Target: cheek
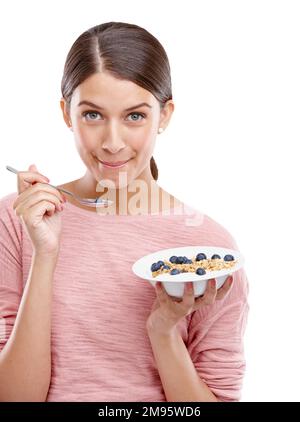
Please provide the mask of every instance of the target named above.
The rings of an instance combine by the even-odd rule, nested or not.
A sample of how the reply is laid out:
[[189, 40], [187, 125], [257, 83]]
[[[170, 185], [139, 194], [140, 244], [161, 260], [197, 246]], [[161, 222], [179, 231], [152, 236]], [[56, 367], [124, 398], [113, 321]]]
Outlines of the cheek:
[[83, 150], [89, 151], [94, 149], [95, 144], [95, 135], [90, 134], [86, 131], [82, 130], [83, 129], [78, 128], [75, 135], [75, 139], [77, 146], [78, 149]]
[[[149, 127], [145, 127], [140, 130], [132, 130], [124, 135], [124, 142], [127, 146], [127, 149], [129, 149], [137, 155], [146, 158], [151, 157], [155, 142], [155, 136], [153, 131]], [[77, 125], [74, 135], [78, 151], [89, 153], [99, 148], [99, 143], [95, 140], [101, 139], [101, 135], [94, 130], [88, 130], [80, 125]]]
[[146, 133], [148, 134], [143, 133], [145, 134], [140, 134], [140, 136], [138, 136], [131, 138], [130, 142], [130, 146], [132, 150], [136, 151], [137, 154], [141, 154], [146, 155], [153, 149], [155, 140], [154, 139], [152, 135], [153, 134]]

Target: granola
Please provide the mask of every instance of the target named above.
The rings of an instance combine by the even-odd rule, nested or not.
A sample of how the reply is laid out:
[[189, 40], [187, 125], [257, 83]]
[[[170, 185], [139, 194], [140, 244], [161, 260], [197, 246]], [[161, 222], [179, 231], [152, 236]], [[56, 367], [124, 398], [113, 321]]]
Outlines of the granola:
[[185, 256], [173, 256], [169, 258], [169, 260], [158, 261], [152, 264], [151, 267], [152, 276], [155, 277], [164, 273], [174, 275], [184, 272], [190, 272], [195, 273], [199, 275], [203, 275], [207, 272], [222, 270], [222, 269], [234, 267], [237, 261], [232, 255], [226, 254], [223, 258], [217, 254], [212, 255], [210, 259], [203, 253], [199, 253], [190, 259]]

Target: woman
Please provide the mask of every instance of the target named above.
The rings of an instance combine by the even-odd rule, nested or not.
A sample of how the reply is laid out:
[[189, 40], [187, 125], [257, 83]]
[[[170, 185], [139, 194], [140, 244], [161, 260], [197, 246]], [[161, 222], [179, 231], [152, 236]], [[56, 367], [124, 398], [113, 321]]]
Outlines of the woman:
[[245, 367], [243, 351], [243, 337], [248, 311], [248, 282], [243, 268], [234, 273], [217, 292], [215, 279], [210, 280], [204, 296], [194, 299], [192, 284], [187, 282], [182, 302], [168, 296], [160, 282], [154, 287], [132, 274], [131, 266], [140, 257], [160, 249], [199, 244], [239, 249], [226, 229], [209, 217], [186, 206], [157, 185], [158, 169], [152, 156], [157, 134], [166, 129], [174, 110], [169, 63], [164, 49], [155, 37], [139, 26], [127, 23], [109, 22], [91, 28], [78, 37], [67, 56], [62, 81], [62, 98], [60, 103], [66, 124], [73, 131], [77, 150], [87, 169], [83, 177], [60, 186], [82, 197], [113, 199], [113, 204], [105, 208], [89, 208], [76, 202], [48, 184], [49, 180], [33, 165], [18, 174], [18, 192], [10, 194], [0, 200], [0, 322], [0, 401], [239, 401]]

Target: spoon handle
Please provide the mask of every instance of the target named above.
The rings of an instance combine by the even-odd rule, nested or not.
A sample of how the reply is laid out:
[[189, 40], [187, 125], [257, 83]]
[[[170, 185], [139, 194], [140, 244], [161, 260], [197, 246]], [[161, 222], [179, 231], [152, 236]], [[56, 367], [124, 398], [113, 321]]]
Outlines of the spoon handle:
[[[51, 186], [72, 196], [74, 196], [73, 193], [70, 192], [62, 188], [58, 188], [58, 187], [53, 185], [49, 183], [47, 184], [50, 186]], [[16, 174], [18, 174], [19, 171], [12, 167], [8, 165], [7, 164], [6, 169]], [[26, 181], [25, 178], [24, 180]]]
[[[74, 194], [66, 189], [55, 186], [49, 183], [48, 184], [48, 185], [73, 197], [77, 200], [82, 203], [91, 203], [93, 204], [97, 202], [98, 206], [100, 203], [107, 204], [109, 204], [113, 202], [110, 200], [101, 199], [97, 201], [91, 199], [81, 200]], [[8, 165], [7, 164], [6, 169], [18, 175], [19, 171], [12, 167]], [[27, 182], [29, 183], [31, 183], [25, 180], [27, 179], [23, 179]]]
[[8, 170], [16, 174], [18, 174], [18, 171], [12, 167], [7, 165], [6, 168]]

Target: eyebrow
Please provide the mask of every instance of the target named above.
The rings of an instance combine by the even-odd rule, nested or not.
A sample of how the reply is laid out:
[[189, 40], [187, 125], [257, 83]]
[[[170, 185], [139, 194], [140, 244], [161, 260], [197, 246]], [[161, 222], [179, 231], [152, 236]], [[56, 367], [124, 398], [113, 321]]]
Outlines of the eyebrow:
[[[78, 107], [82, 105], [87, 105], [96, 108], [100, 110], [101, 110], [105, 109], [93, 103], [92, 102], [83, 100], [78, 103]], [[128, 108], [123, 111], [128, 111], [144, 106], [148, 106], [146, 107], [152, 108], [152, 106], [145, 102], [143, 102], [141, 103], [136, 105]]]

